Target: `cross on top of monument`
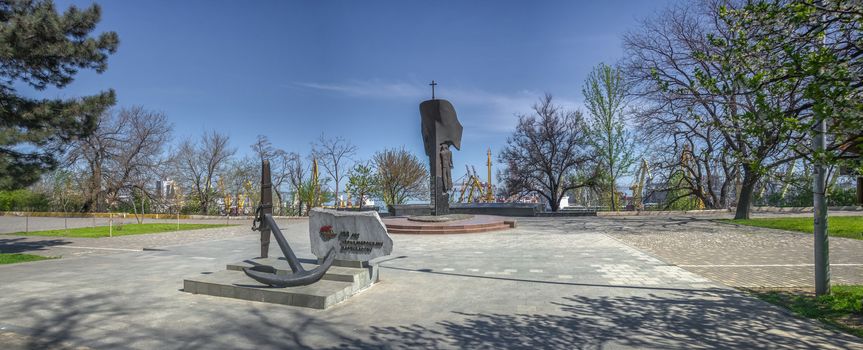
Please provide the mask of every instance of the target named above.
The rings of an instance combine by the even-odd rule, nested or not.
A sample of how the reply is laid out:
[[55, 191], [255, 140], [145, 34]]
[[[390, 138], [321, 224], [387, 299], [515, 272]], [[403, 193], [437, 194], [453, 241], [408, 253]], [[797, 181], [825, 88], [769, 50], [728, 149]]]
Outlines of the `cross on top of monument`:
[[432, 88], [432, 100], [436, 99], [435, 98], [435, 94], [434, 92], [435, 90], [435, 86], [438, 85], [433, 79], [432, 82], [429, 84]]

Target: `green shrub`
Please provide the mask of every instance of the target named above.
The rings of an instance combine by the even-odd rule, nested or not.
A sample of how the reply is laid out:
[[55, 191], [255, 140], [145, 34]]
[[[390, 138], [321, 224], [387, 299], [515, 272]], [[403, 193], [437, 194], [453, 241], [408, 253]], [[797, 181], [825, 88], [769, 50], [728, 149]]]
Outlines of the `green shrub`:
[[50, 211], [50, 200], [47, 195], [27, 189], [18, 189], [20, 190], [8, 191], [0, 191], [0, 211]]

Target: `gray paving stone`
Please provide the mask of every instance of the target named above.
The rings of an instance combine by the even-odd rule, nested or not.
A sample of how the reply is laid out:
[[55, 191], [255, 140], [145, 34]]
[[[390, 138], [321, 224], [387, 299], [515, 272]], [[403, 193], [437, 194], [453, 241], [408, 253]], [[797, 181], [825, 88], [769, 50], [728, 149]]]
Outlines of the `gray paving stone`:
[[[824, 348], [861, 349], [860, 339], [828, 328], [815, 321], [796, 318], [781, 309], [714, 282], [690, 282], [684, 278], [690, 273], [648, 250], [611, 238], [615, 222], [604, 218], [544, 219], [522, 219], [518, 228], [499, 233], [446, 236], [394, 235], [394, 255], [378, 261], [381, 283], [326, 310], [292, 307], [181, 292], [184, 277], [224, 271], [226, 264], [257, 256], [257, 236], [243, 227], [220, 238], [174, 245], [160, 251], [120, 252], [30, 263], [0, 266], [0, 327], [21, 335], [97, 349], [207, 349], [364, 348], [576, 349], [581, 348], [737, 349], [750, 348], [798, 349]], [[313, 259], [308, 250], [307, 228], [300, 223], [285, 226], [285, 235], [302, 259]], [[605, 272], [592, 265], [623, 265]], [[509, 270], [507, 275], [484, 275]], [[560, 280], [559, 275], [571, 275], [573, 279]], [[544, 273], [530, 273], [530, 269], [542, 269]], [[665, 222], [649, 224], [660, 229]], [[660, 284], [644, 284], [654, 278]]]
[[[810, 234], [718, 223], [711, 221], [712, 218], [672, 217], [630, 217], [613, 220], [596, 220], [596, 228], [628, 245], [641, 261], [650, 262], [657, 257], [672, 265], [679, 265], [684, 269], [728, 286], [754, 288], [760, 287], [773, 288], [814, 288], [813, 240]], [[838, 284], [863, 284], [863, 241], [837, 237], [830, 237], [830, 253], [832, 282]]]

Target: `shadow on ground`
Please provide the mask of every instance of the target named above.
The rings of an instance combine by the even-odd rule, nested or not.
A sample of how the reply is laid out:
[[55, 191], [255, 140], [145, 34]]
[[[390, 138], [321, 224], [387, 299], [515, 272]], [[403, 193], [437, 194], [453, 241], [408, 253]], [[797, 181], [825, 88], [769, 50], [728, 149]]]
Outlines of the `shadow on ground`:
[[[526, 349], [547, 348], [560, 349], [583, 348], [601, 348], [612, 345], [640, 348], [691, 349], [765, 348], [790, 349], [808, 349], [832, 344], [841, 348], [861, 347], [861, 339], [845, 334], [836, 334], [810, 322], [786, 316], [782, 311], [765, 303], [728, 291], [706, 291], [678, 292], [670, 296], [596, 297], [573, 296], [552, 304], [559, 306], [560, 314], [522, 314], [454, 313], [454, 320], [438, 322], [432, 327], [418, 324], [384, 327], [372, 327], [370, 340], [361, 342], [348, 338], [342, 339], [344, 343], [338, 348], [382, 348], [397, 344], [399, 348], [449, 348]], [[753, 313], [761, 315], [760, 319], [752, 318]]]
[[23, 253], [35, 251], [46, 250], [50, 247], [70, 244], [73, 242], [62, 239], [50, 239], [28, 240], [22, 237], [16, 238], [6, 238], [0, 239], [0, 253]]
[[0, 308], [4, 315], [26, 315], [32, 348], [48, 348], [67, 343], [98, 348], [251, 348], [412, 349], [416, 348], [525, 349], [547, 348], [552, 349], [599, 348], [618, 346], [641, 348], [686, 349], [770, 348], [779, 349], [807, 349], [832, 345], [842, 349], [861, 348], [861, 339], [827, 330], [813, 322], [788, 316], [777, 308], [734, 291], [716, 289], [635, 296], [601, 297], [571, 296], [551, 302], [555, 310], [551, 313], [521, 313], [513, 314], [452, 312], [448, 320], [427, 322], [420, 314], [412, 324], [372, 326], [374, 315], [338, 314], [341, 309], [318, 312], [256, 303], [238, 302], [198, 296], [197, 301], [184, 310], [163, 315], [155, 319], [150, 314], [161, 307], [158, 302], [149, 303], [146, 309], [127, 307], [117, 295], [94, 294], [66, 297], [60, 300], [28, 299]]

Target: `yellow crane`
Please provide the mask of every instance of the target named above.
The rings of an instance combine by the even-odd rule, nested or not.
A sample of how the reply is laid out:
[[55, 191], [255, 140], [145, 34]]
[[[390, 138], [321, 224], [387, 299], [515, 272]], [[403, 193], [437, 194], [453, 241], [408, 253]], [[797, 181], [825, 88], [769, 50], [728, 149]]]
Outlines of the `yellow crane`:
[[225, 187], [224, 182], [222, 178], [219, 178], [217, 184], [219, 191], [224, 197], [224, 208], [226, 215], [230, 215], [230, 209], [232, 202], [232, 198], [230, 194], [225, 190]]
[[313, 166], [312, 170], [313, 174], [313, 190], [314, 194], [312, 206], [315, 207], [319, 206], [323, 203], [318, 203], [320, 200], [319, 176], [318, 163], [316, 159], [317, 158], [313, 158]]
[[464, 203], [464, 198], [465, 194], [469, 187], [472, 187], [472, 177], [470, 171], [469, 165], [465, 165], [466, 169], [466, 173], [464, 179], [462, 183], [460, 194], [458, 202], [463, 203]]
[[[486, 186], [484, 186], [476, 172], [475, 168], [466, 165], [466, 172], [465, 179], [462, 186], [459, 198], [459, 202], [466, 203], [481, 202], [486, 200], [489, 196], [485, 193]], [[465, 194], [468, 194], [467, 201], [465, 201]]]
[[244, 199], [248, 201], [247, 206], [250, 208], [254, 208], [252, 196], [253, 193], [252, 184], [251, 180], [247, 179], [243, 184], [244, 192]]
[[243, 212], [245, 200], [245, 195], [242, 191], [238, 191], [237, 194], [237, 215], [241, 215], [245, 214]]
[[237, 211], [238, 215], [244, 215], [244, 208], [248, 205], [250, 208], [252, 205], [251, 200], [249, 196], [252, 190], [252, 184], [250, 180], [243, 181], [241, 192], [237, 194]]
[[483, 183], [474, 166], [465, 165], [466, 172], [462, 182], [458, 202], [462, 203], [485, 202], [494, 202], [495, 200], [492, 183], [492, 154], [490, 148], [487, 151], [487, 182]]
[[471, 167], [472, 173], [470, 184], [471, 188], [468, 199], [468, 202], [474, 202], [474, 190], [477, 194], [476, 201], [482, 201], [485, 196], [483, 193], [484, 188], [478, 176], [475, 168]]

